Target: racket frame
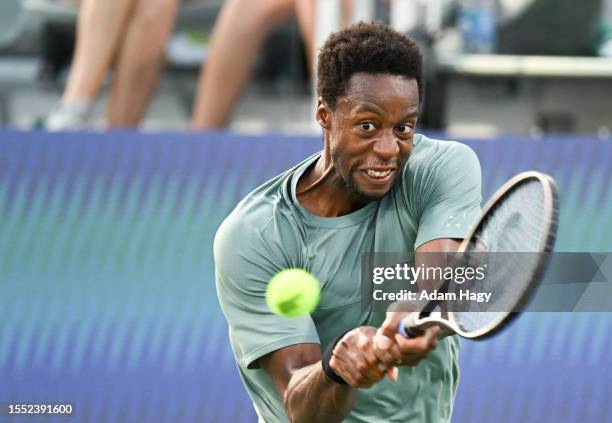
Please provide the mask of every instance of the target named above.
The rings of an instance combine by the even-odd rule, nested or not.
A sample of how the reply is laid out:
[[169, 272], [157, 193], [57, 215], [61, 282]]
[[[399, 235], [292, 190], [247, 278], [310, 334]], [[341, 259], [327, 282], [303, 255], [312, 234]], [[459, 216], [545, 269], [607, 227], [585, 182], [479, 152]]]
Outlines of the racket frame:
[[[402, 327], [399, 332], [416, 335], [428, 327], [438, 325], [447, 331], [451, 331], [465, 338], [474, 339], [484, 339], [493, 335], [504, 328], [520, 313], [516, 310], [522, 309], [527, 303], [535, 291], [538, 281], [545, 272], [549, 259], [545, 258], [540, 258], [527, 287], [517, 301], [514, 311], [500, 312], [497, 318], [478, 330], [467, 332], [461, 329], [456, 322], [451, 311], [447, 311], [442, 314], [425, 313], [421, 312], [413, 313], [405, 318], [401, 323]], [[558, 221], [558, 191], [554, 180], [548, 175], [535, 171], [526, 171], [516, 175], [503, 184], [488, 201], [483, 209], [477, 222], [462, 242], [456, 253], [464, 253], [473, 237], [480, 229], [486, 221], [489, 213], [500, 201], [522, 185], [530, 180], [536, 179], [542, 184], [544, 195], [544, 212], [549, 217], [545, 231], [546, 235], [542, 240], [539, 252], [546, 255], [552, 251], [556, 237]], [[424, 309], [431, 308], [429, 303]], [[447, 316], [445, 318], [437, 316]]]

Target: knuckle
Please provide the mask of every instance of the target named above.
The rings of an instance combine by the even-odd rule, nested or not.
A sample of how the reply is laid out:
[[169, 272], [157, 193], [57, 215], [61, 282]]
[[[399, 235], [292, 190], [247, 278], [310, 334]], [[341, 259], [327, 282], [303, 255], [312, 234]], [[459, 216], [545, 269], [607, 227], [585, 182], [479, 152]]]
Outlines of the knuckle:
[[338, 361], [333, 354], [329, 362], [329, 366], [336, 372], [340, 371], [339, 370], [338, 365]]
[[365, 336], [361, 335], [357, 341], [357, 345], [361, 348], [364, 349], [368, 347], [369, 343], [369, 338]]
[[366, 355], [365, 358], [366, 361], [368, 366], [371, 367], [375, 367], [376, 365], [379, 361], [375, 356], [371, 355]]
[[396, 361], [396, 359], [393, 355], [389, 354], [386, 354], [384, 358], [384, 362], [387, 364], [389, 364], [395, 361]]

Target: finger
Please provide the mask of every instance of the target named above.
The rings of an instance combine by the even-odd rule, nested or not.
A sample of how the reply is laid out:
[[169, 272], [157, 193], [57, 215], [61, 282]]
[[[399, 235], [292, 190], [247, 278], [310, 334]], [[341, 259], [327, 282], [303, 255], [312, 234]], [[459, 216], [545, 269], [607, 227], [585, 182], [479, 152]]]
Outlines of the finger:
[[368, 342], [365, 348], [362, 350], [364, 359], [372, 366], [378, 368], [381, 372], [385, 372], [387, 370], [387, 366], [377, 357], [376, 353], [376, 349], [372, 342]]
[[395, 338], [402, 353], [402, 363], [406, 365], [413, 366], [417, 365], [417, 364], [428, 356], [429, 352], [437, 346], [437, 335], [440, 330], [431, 328], [433, 330], [428, 330], [420, 337], [412, 339], [407, 339], [399, 335]]
[[437, 344], [438, 337], [440, 333], [440, 329], [438, 326], [434, 326], [427, 329], [423, 337], [424, 339], [423, 341], [425, 346], [429, 349], [433, 349]]
[[355, 381], [355, 387], [363, 388], [364, 387], [370, 387], [376, 383], [384, 378], [385, 372], [377, 369], [375, 370], [370, 369], [368, 370], [360, 366], [352, 369], [352, 377]]
[[394, 367], [387, 369], [387, 374], [390, 379], [394, 382], [397, 382], [399, 375], [399, 367]]
[[437, 346], [437, 338], [440, 332], [438, 326], [427, 329], [423, 335], [413, 338], [406, 338], [398, 334], [394, 338], [399, 347], [400, 350], [403, 355], [424, 353], [429, 351]]
[[386, 368], [382, 369], [378, 368], [376, 365], [368, 363], [363, 356], [357, 358], [353, 358], [346, 360], [342, 357], [336, 357], [342, 364], [343, 370], [350, 375], [350, 379], [355, 382], [351, 386], [359, 387], [370, 386], [384, 378]]
[[[367, 382], [377, 382], [383, 378], [385, 374], [387, 367], [378, 361], [375, 357], [370, 348], [369, 351], [365, 350], [363, 355], [357, 360], [355, 360], [355, 365], [357, 372], [358, 370], [359, 377], [363, 378]], [[372, 357], [366, 357], [369, 353]]]
[[373, 384], [383, 379], [386, 373], [386, 368], [382, 370], [376, 366], [368, 365], [370, 364], [366, 364], [358, 367], [359, 371], [358, 381], [362, 383], [368, 384]]
[[353, 363], [358, 363], [363, 360], [367, 366], [377, 369], [381, 373], [380, 377], [384, 377], [384, 373], [388, 367], [379, 360], [375, 353], [372, 338], [371, 338], [365, 336], [357, 341], [357, 347], [359, 347], [346, 357], [343, 357], [346, 362]]
[[329, 364], [331, 369], [340, 377], [351, 387], [359, 387], [357, 381], [346, 366], [346, 362], [336, 356], [332, 355]]
[[395, 333], [397, 333], [399, 325], [400, 325], [403, 319], [418, 311], [412, 303], [408, 302], [395, 302], [388, 307], [385, 320], [382, 324], [380, 328], [385, 336], [392, 338]]
[[395, 336], [395, 340], [398, 346], [402, 359], [408, 355], [419, 354], [424, 353], [428, 351], [427, 342], [422, 335], [416, 338], [406, 338], [399, 334]]
[[380, 328], [378, 333], [374, 336], [373, 341], [373, 351], [377, 359], [388, 367], [394, 364], [399, 360], [401, 360], [401, 353], [398, 346], [392, 339], [380, 334]]
[[348, 364], [354, 363], [362, 358], [364, 350], [370, 348], [369, 343], [369, 339], [365, 336], [358, 335], [354, 337], [352, 341], [345, 341], [341, 340], [336, 346], [333, 351], [332, 354], [340, 358]]
[[387, 312], [386, 317], [379, 329], [380, 334], [387, 337], [392, 339], [397, 332], [397, 328], [401, 321], [406, 315], [406, 313], [399, 312], [393, 311], [389, 311], [391, 312]]
[[399, 365], [401, 364], [401, 360], [403, 355], [399, 345], [395, 342], [394, 342], [391, 347], [387, 350], [389, 354], [393, 357], [393, 359], [390, 363], [386, 363], [386, 364], [391, 365]]

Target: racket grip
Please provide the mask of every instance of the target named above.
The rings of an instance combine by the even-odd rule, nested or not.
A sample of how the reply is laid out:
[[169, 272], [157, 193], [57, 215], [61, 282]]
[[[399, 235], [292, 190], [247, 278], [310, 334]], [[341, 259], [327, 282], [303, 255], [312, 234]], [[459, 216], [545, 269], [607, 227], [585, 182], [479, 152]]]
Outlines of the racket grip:
[[407, 332], [405, 324], [405, 320], [407, 319], [402, 319], [398, 325], [397, 332], [398, 333], [403, 336], [407, 338], [411, 338], [411, 335]]
[[407, 338], [410, 338], [416, 335], [411, 329], [417, 326], [419, 313], [411, 313], [400, 321], [399, 325], [398, 323], [397, 333]]

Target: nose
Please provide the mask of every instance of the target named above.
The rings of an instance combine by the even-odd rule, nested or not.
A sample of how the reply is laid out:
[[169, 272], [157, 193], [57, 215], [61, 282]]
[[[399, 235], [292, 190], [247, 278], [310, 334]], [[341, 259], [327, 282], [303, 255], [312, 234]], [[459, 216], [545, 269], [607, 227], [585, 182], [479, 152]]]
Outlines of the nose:
[[400, 151], [399, 143], [393, 131], [386, 131], [382, 134], [380, 138], [375, 141], [373, 148], [373, 152], [382, 160], [388, 161], [395, 158], [399, 155]]

